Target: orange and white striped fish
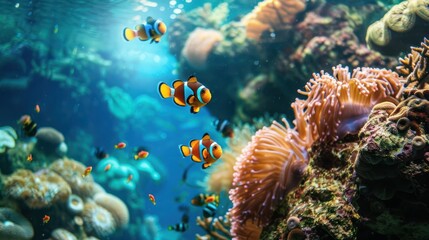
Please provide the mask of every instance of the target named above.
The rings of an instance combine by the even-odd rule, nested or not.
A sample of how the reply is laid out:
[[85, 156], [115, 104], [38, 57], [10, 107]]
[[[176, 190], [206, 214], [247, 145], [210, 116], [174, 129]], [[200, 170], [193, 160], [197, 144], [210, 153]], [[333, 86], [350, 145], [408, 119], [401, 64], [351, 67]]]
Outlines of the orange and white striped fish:
[[201, 107], [205, 106], [211, 100], [212, 96], [210, 90], [199, 82], [195, 76], [190, 76], [187, 81], [177, 80], [172, 83], [173, 87], [169, 87], [166, 83], [160, 82], [158, 86], [159, 93], [162, 98], [168, 98], [173, 97], [174, 103], [178, 105], [183, 107], [187, 105], [191, 107], [191, 113], [195, 113], [199, 112]]
[[179, 145], [179, 148], [183, 156], [186, 157], [191, 155], [191, 159], [195, 162], [205, 161], [201, 168], [205, 169], [209, 167], [221, 157], [222, 153], [222, 149], [220, 145], [213, 141], [208, 133], [205, 133], [201, 140], [194, 139], [190, 141], [189, 146]]

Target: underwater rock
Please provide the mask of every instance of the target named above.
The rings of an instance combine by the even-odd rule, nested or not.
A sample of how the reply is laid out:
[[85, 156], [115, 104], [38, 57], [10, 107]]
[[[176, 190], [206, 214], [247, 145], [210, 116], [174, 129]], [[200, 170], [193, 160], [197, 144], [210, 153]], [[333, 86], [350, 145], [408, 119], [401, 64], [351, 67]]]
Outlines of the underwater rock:
[[29, 208], [44, 208], [49, 207], [59, 201], [65, 202], [71, 193], [70, 186], [56, 173], [48, 169], [43, 169], [34, 173], [28, 170], [20, 169], [15, 172], [4, 180], [4, 192], [6, 196], [14, 199], [23, 201]]
[[18, 213], [14, 210], [9, 208], [0, 208], [0, 239], [21, 240], [28, 240], [33, 238], [34, 234], [34, 230], [31, 224], [25, 217]]
[[112, 215], [115, 220], [117, 228], [123, 228], [127, 226], [129, 221], [129, 212], [127, 207], [123, 201], [117, 197], [111, 194], [105, 193], [97, 193], [93, 198], [96, 203], [100, 206], [108, 210]]
[[7, 148], [14, 148], [15, 146], [15, 142], [17, 139], [17, 135], [15, 131], [12, 127], [8, 126], [2, 126], [4, 127], [0, 127], [0, 153], [4, 153], [5, 152]]

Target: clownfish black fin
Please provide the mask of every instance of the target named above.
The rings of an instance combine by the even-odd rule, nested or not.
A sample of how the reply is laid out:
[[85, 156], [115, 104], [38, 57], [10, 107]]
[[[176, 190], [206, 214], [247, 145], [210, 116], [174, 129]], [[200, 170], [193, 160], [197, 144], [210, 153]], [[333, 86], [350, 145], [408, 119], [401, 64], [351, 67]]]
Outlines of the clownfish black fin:
[[211, 166], [211, 163], [205, 163], [202, 165], [202, 169], [205, 169]]
[[187, 157], [187, 156], [191, 155], [191, 148], [187, 146], [183, 145], [179, 145], [179, 148], [183, 157]]
[[164, 82], [160, 82], [158, 86], [159, 93], [162, 98], [168, 98], [173, 96], [173, 92], [171, 88], [165, 83]]
[[200, 108], [198, 107], [192, 106], [190, 110], [191, 112], [191, 113], [195, 114], [199, 112]]
[[126, 41], [130, 41], [134, 39], [137, 35], [137, 31], [133, 30], [130, 28], [124, 28], [123, 32], [123, 36]]
[[193, 81], [194, 83], [198, 81], [197, 80], [196, 76], [192, 75], [190, 77], [189, 75], [188, 82], [192, 83]]

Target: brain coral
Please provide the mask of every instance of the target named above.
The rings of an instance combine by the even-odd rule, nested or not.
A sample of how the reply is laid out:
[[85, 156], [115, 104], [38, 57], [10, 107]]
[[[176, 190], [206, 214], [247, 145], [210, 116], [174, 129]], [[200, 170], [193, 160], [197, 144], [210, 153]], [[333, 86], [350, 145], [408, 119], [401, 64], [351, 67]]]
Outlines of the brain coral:
[[30, 222], [20, 214], [12, 209], [8, 208], [0, 208], [0, 239], [15, 240], [25, 240], [32, 239], [34, 235], [34, 231], [32, 226]]
[[14, 148], [15, 146], [15, 140], [17, 139], [17, 135], [14, 129], [8, 126], [2, 126], [4, 127], [0, 127], [0, 153], [1, 153], [5, 152], [7, 148]]
[[291, 129], [285, 119], [282, 119], [286, 127], [275, 121], [270, 127], [265, 127], [255, 133], [251, 141], [243, 151], [236, 163], [234, 167], [234, 171], [232, 188], [229, 193], [234, 206], [231, 210], [232, 224], [231, 232], [234, 236], [241, 237], [252, 234], [253, 238], [260, 234], [258, 232], [258, 227], [262, 227], [268, 223], [277, 205], [285, 198], [286, 194], [296, 187], [299, 183], [307, 165], [307, 152], [305, 146], [295, 130]]
[[84, 209], [82, 213], [82, 217], [84, 222], [84, 226], [87, 233], [93, 234], [100, 238], [105, 238], [111, 235], [115, 232], [116, 228], [116, 224], [114, 219], [112, 215], [109, 211], [102, 207], [91, 201], [84, 204]]
[[210, 53], [214, 47], [218, 42], [222, 41], [223, 37], [219, 31], [212, 29], [197, 28], [193, 31], [192, 31], [187, 40], [182, 51], [182, 55], [191, 66], [196, 69], [201, 70], [205, 69], [207, 66], [207, 59]]
[[48, 167], [52, 170], [58, 174], [71, 186], [72, 192], [82, 197], [90, 197], [95, 194], [94, 187], [94, 181], [92, 176], [90, 175], [84, 178], [82, 176], [86, 168], [86, 166], [79, 162], [71, 159], [64, 158], [55, 161]]
[[97, 193], [93, 198], [96, 203], [106, 209], [111, 213], [115, 220], [117, 228], [121, 228], [127, 226], [129, 221], [129, 212], [127, 207], [123, 201], [117, 197], [111, 194], [105, 193]]
[[43, 208], [48, 207], [58, 201], [66, 201], [71, 193], [70, 186], [56, 173], [47, 169], [44, 169], [34, 173], [28, 170], [19, 169], [4, 180], [4, 192], [7, 197], [22, 200], [29, 208]]

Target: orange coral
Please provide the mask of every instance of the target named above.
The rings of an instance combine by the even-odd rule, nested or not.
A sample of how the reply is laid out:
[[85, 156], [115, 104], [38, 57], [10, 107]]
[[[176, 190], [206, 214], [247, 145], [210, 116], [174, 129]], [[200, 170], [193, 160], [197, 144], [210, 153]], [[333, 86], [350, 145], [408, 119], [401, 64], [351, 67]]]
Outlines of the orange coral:
[[212, 29], [197, 28], [192, 32], [191, 32], [188, 38], [182, 51], [182, 55], [191, 66], [196, 69], [201, 70], [206, 68], [207, 63], [207, 59], [214, 46], [223, 39], [222, 35], [219, 31]]
[[257, 5], [254, 10], [243, 18], [243, 22], [246, 28], [247, 37], [252, 39], [259, 40], [262, 34], [266, 31], [273, 30], [286, 29], [290, 28], [294, 21], [296, 15], [304, 10], [306, 6], [304, 0], [265, 0]]
[[356, 68], [351, 75], [347, 67], [338, 66], [333, 68], [333, 76], [323, 72], [320, 74], [313, 74], [313, 79], [310, 80], [305, 87], [305, 91], [298, 91], [302, 94], [307, 96], [306, 101], [298, 100], [293, 105], [296, 118], [296, 123], [300, 123], [303, 127], [298, 130], [301, 136], [310, 134], [309, 138], [316, 140], [326, 141], [334, 141], [339, 139], [350, 133], [356, 133], [366, 121], [369, 114], [373, 106], [380, 102], [387, 101], [397, 102], [402, 92], [403, 86], [401, 79], [397, 73], [385, 69], [363, 68]]
[[[243, 151], [234, 168], [233, 188], [230, 190], [229, 194], [234, 206], [231, 210], [232, 234], [237, 237], [246, 237], [241, 234], [253, 234], [251, 236], [260, 235], [254, 230], [267, 224], [278, 203], [284, 199], [285, 195], [298, 185], [308, 161], [305, 144], [301, 145], [302, 141], [296, 131], [290, 128], [286, 120], [282, 119], [286, 127], [275, 121], [270, 127], [265, 127], [255, 133], [251, 141]], [[251, 228], [242, 227], [251, 225]]]

